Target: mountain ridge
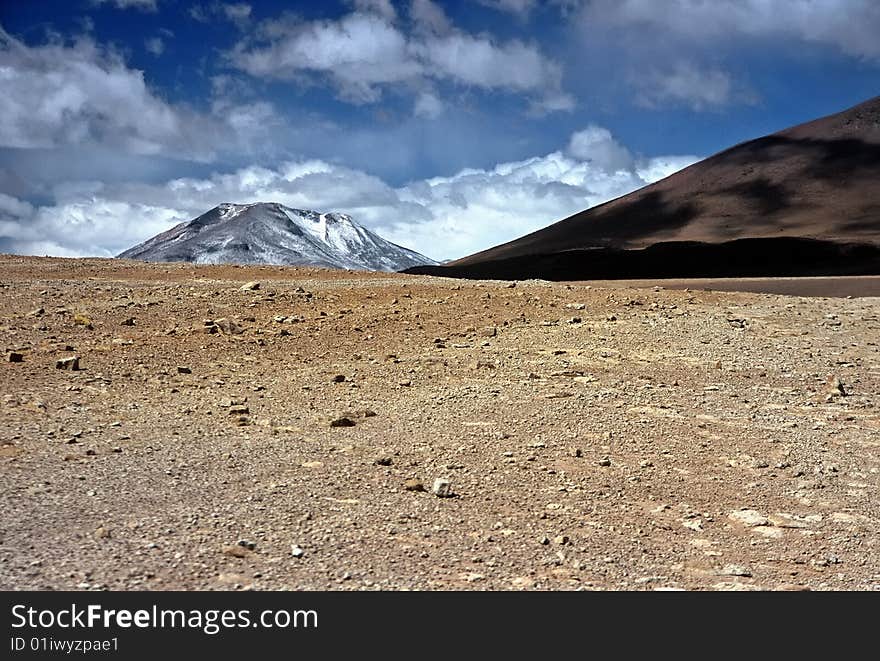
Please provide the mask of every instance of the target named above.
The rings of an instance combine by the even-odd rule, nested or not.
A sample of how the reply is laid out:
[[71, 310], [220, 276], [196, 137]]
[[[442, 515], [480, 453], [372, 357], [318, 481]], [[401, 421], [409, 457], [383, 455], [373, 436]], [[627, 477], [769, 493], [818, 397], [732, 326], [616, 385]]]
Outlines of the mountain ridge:
[[349, 215], [290, 208], [276, 202], [262, 202], [239, 204], [226, 202], [189, 221], [181, 223], [119, 254], [118, 258], [138, 259], [144, 261], [179, 261], [208, 264], [262, 264], [323, 267], [358, 270], [396, 271], [416, 266], [437, 264], [434, 260], [386, 240], [355, 222]]
[[[742, 239], [799, 238], [830, 243], [880, 245], [880, 96], [840, 112], [734, 145], [637, 191], [575, 214], [522, 237], [450, 262], [446, 267], [416, 267], [413, 271], [454, 277], [477, 269], [484, 277], [517, 278], [511, 267], [529, 256], [540, 256], [545, 264], [550, 255], [582, 250], [586, 274], [591, 249], [605, 249], [610, 251], [637, 250], [661, 243], [722, 244]], [[571, 273], [571, 255], [567, 256], [566, 272]], [[623, 270], [616, 277], [626, 278]]]

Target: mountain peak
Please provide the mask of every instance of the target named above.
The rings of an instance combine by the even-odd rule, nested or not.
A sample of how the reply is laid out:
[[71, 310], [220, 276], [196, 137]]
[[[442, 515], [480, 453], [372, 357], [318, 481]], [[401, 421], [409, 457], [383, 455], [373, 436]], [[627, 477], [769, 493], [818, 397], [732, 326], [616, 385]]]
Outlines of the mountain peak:
[[289, 208], [278, 202], [233, 203], [225, 201], [205, 213], [122, 253], [118, 257], [155, 261], [183, 261], [201, 263], [224, 263], [302, 265], [361, 270], [397, 271], [417, 265], [434, 264], [433, 260], [390, 242], [358, 224], [348, 214]]

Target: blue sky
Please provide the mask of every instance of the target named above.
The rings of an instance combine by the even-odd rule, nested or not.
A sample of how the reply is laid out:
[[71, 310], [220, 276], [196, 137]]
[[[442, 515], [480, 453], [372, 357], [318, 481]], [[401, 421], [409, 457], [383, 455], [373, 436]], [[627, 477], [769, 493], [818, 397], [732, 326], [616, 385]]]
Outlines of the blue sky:
[[878, 94], [880, 74], [880, 5], [870, 0], [548, 0], [245, 2], [154, 0], [8, 0], [0, 5], [0, 69], [5, 97], [0, 102], [0, 251], [60, 255], [110, 255], [224, 201], [278, 201], [294, 206], [347, 212], [385, 237], [439, 259], [458, 257], [537, 229], [574, 212], [625, 193], [735, 143], [842, 109]]

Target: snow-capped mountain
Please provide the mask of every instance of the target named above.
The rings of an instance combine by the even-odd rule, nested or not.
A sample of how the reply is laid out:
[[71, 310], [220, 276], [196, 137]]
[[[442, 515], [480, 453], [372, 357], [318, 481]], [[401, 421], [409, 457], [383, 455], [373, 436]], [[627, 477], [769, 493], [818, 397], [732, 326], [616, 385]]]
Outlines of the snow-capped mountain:
[[182, 223], [122, 253], [117, 257], [151, 261], [182, 261], [208, 264], [231, 263], [317, 266], [358, 270], [398, 271], [417, 265], [436, 264], [434, 260], [390, 242], [359, 225], [346, 214], [317, 212], [290, 208], [277, 203], [232, 204], [226, 202], [190, 221]]

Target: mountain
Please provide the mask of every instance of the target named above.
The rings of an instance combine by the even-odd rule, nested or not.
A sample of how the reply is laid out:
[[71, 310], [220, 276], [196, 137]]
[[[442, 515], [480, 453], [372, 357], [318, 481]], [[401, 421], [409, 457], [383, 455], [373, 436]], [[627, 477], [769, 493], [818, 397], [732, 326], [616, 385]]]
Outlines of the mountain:
[[421, 267], [411, 271], [457, 277], [579, 279], [643, 277], [682, 277], [756, 275], [819, 275], [880, 273], [880, 96], [847, 110], [732, 147], [632, 193], [574, 215], [532, 234], [452, 262], [444, 267]]
[[192, 220], [180, 224], [122, 253], [117, 257], [150, 261], [180, 261], [211, 264], [227, 263], [246, 264], [301, 265], [359, 270], [396, 271], [419, 265], [437, 264], [433, 260], [383, 239], [355, 222], [347, 214], [325, 213], [290, 208], [277, 203], [232, 204], [225, 202]]

